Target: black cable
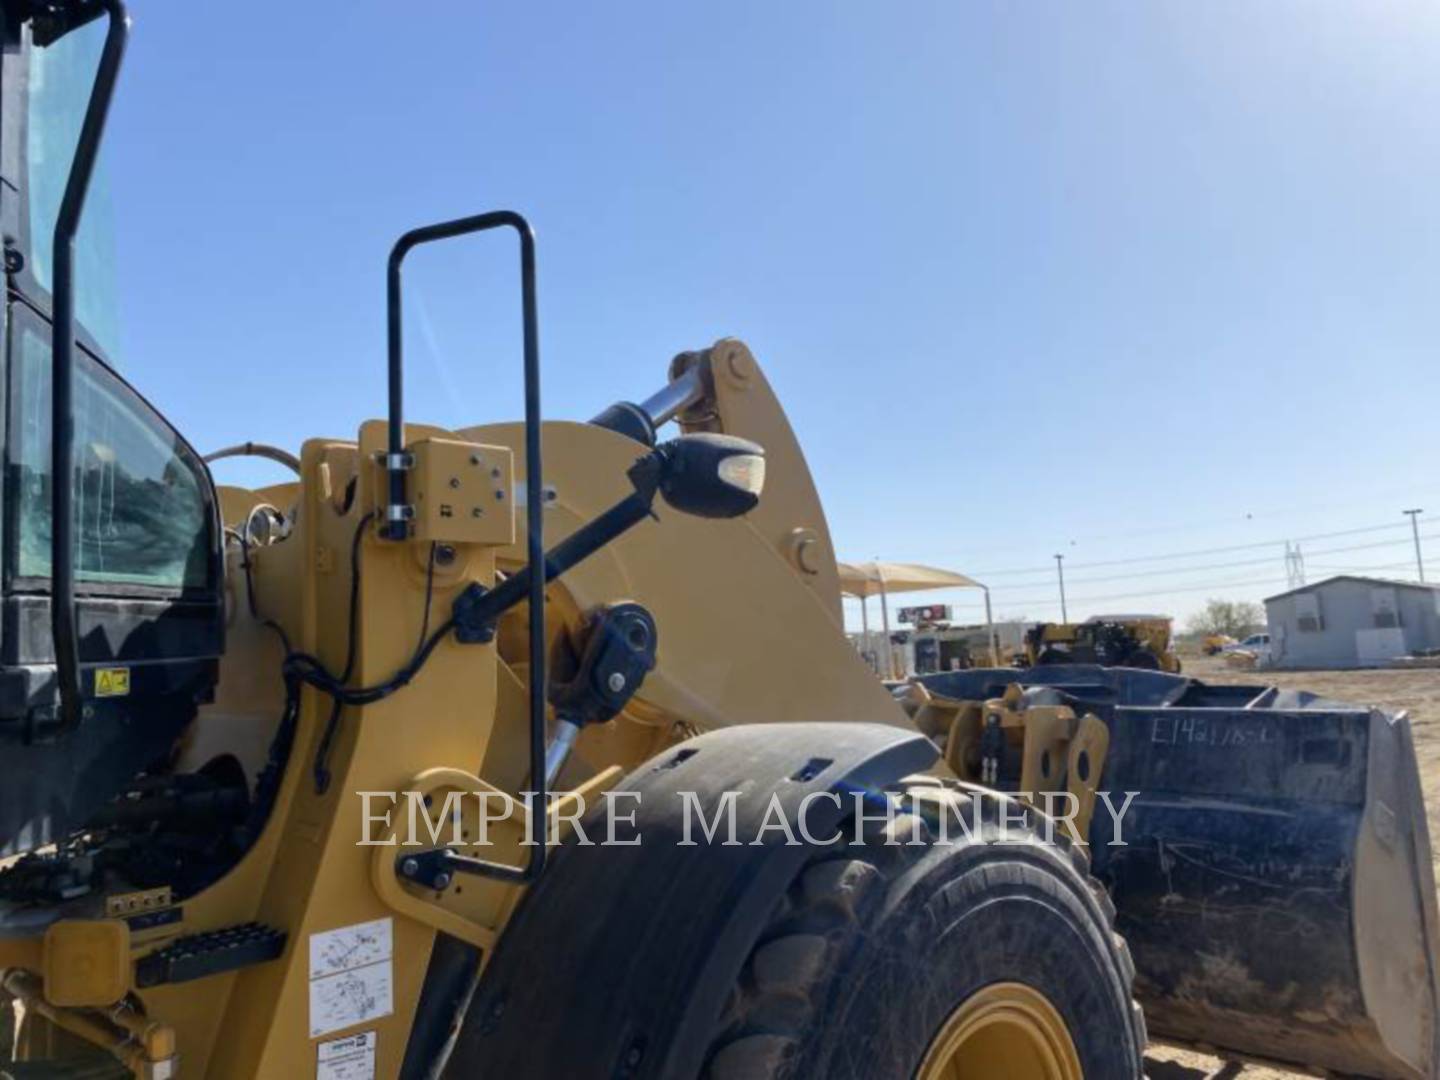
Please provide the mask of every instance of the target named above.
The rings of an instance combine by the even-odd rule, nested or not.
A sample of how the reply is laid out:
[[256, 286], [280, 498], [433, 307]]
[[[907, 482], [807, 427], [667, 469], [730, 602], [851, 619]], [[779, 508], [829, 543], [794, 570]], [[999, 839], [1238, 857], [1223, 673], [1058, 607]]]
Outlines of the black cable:
[[340, 683], [346, 683], [352, 677], [358, 650], [358, 608], [360, 581], [359, 551], [365, 528], [375, 516], [373, 511], [362, 516], [352, 537], [351, 554], [351, 575], [347, 639], [347, 655], [346, 664], [340, 679]]
[[421, 636], [409, 661], [386, 682], [370, 687], [353, 688], [346, 685], [352, 677], [357, 654], [359, 571], [359, 545], [365, 527], [374, 515], [368, 513], [358, 525], [352, 545], [352, 568], [347, 660], [343, 674], [337, 678], [312, 654], [293, 652], [287, 655], [284, 666], [286, 677], [314, 687], [332, 698], [331, 713], [317, 749], [312, 769], [317, 793], [322, 794], [328, 789], [331, 777], [327, 764], [329, 754], [338, 731], [344, 706], [362, 706], [378, 702], [408, 684], [423, 666], [435, 648], [454, 626], [453, 619], [448, 620], [427, 639], [433, 599], [434, 583], [435, 547], [432, 542], [428, 566]]
[[282, 627], [271, 618], [259, 616], [255, 596], [249, 540], [243, 531], [227, 529], [239, 542], [242, 553], [241, 567], [244, 571], [248, 607], [251, 617], [276, 633], [280, 639], [286, 655], [290, 654], [293, 650], [290, 640]]
[[426, 580], [426, 595], [421, 629], [417, 646], [417, 652], [423, 647], [428, 631], [431, 614], [434, 578], [437, 552], [437, 543], [432, 541], [429, 549]]
[[421, 669], [437, 645], [454, 629], [455, 621], [451, 617], [438, 627], [415, 652], [409, 661], [385, 682], [367, 687], [348, 687], [341, 684], [312, 655], [296, 653], [287, 658], [287, 674], [300, 682], [313, 687], [347, 705], [362, 706], [380, 701], [407, 685]]
[[[255, 794], [247, 820], [243, 828], [242, 847], [247, 850], [259, 836], [270, 816], [290, 757], [298, 721], [299, 703], [298, 686], [288, 677], [285, 681], [285, 701], [280, 720], [267, 751], [267, 762], [256, 778]], [[227, 529], [240, 543], [242, 554], [241, 565], [245, 575], [247, 603], [251, 617], [277, 634], [287, 657], [293, 653], [293, 647], [284, 629], [272, 619], [260, 615], [256, 603], [249, 541], [244, 531]]]
[[[358, 652], [358, 608], [360, 577], [359, 551], [364, 529], [374, 517], [374, 511], [361, 516], [352, 538], [351, 551], [351, 573], [347, 636], [347, 649], [345, 667], [337, 682], [342, 685], [352, 678]], [[333, 696], [330, 715], [318, 746], [312, 769], [317, 793], [322, 794], [329, 788], [330, 776], [327, 764], [330, 750], [338, 731], [343, 706], [339, 698]], [[298, 654], [288, 653], [282, 670], [288, 670], [292, 657]], [[317, 659], [305, 654], [306, 659], [313, 662], [320, 670], [324, 670]]]
[[361, 516], [352, 538], [346, 662], [342, 672], [337, 678], [315, 655], [295, 650], [283, 628], [271, 618], [261, 616], [256, 602], [249, 539], [239, 530], [227, 530], [240, 542], [248, 608], [252, 618], [277, 633], [286, 652], [281, 666], [285, 687], [285, 706], [267, 754], [267, 761], [256, 781], [256, 796], [245, 828], [247, 845], [257, 839], [273, 807], [292, 748], [299, 718], [301, 685], [310, 685], [332, 698], [332, 707], [314, 759], [313, 772], [317, 793], [325, 793], [332, 777], [326, 764], [346, 705], [361, 706], [379, 701], [408, 684], [454, 625], [451, 618], [427, 638], [432, 609], [436, 547], [432, 542], [427, 570], [425, 605], [420, 638], [410, 660], [386, 682], [373, 687], [347, 688], [358, 659], [358, 621], [360, 574], [359, 552], [365, 528], [374, 518], [373, 512]]

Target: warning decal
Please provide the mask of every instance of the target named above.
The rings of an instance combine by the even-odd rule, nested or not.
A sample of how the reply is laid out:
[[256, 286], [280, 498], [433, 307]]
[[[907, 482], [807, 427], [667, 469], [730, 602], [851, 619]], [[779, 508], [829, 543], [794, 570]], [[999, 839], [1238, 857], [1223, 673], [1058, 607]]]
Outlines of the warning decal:
[[100, 668], [95, 670], [95, 697], [104, 697], [127, 696], [130, 692], [130, 669], [125, 667], [116, 668]]
[[311, 935], [310, 940], [310, 978], [314, 979], [365, 966], [390, 958], [392, 953], [393, 923], [389, 917]]
[[311, 935], [309, 943], [310, 976], [309, 991], [310, 1037], [315, 1038], [390, 1014], [393, 1010], [392, 966], [393, 924], [390, 917]]
[[317, 1052], [316, 1080], [376, 1080], [376, 1031], [367, 1031], [320, 1044]]

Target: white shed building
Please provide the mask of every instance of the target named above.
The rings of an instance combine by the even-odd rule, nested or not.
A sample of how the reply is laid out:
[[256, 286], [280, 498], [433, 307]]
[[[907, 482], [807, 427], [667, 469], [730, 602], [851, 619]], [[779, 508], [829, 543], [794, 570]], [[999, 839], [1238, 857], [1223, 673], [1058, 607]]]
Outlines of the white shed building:
[[1285, 592], [1264, 600], [1269, 631], [1271, 665], [1280, 667], [1347, 668], [1381, 665], [1399, 656], [1440, 650], [1440, 585], [1341, 574]]

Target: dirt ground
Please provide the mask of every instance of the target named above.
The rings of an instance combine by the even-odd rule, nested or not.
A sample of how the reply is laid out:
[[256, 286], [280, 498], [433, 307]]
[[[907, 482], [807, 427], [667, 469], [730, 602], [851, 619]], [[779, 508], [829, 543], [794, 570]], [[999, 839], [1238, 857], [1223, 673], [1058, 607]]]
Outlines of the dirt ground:
[[[1406, 709], [1410, 714], [1426, 798], [1430, 837], [1440, 837], [1440, 669], [1282, 672], [1237, 671], [1212, 658], [1184, 656], [1185, 672], [1211, 682], [1252, 683], [1307, 690], [1348, 702], [1379, 705], [1393, 710]], [[1147, 1073], [1151, 1080], [1220, 1080], [1285, 1080], [1300, 1074], [1256, 1066], [1228, 1067], [1222, 1060], [1164, 1047], [1152, 1047], [1147, 1057]]]

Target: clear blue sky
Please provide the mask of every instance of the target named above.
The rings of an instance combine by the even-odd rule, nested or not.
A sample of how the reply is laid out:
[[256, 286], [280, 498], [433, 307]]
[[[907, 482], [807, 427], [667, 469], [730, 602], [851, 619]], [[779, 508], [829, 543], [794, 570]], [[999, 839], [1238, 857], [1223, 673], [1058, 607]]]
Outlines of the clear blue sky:
[[[118, 221], [124, 371], [204, 449], [251, 437], [294, 447], [307, 435], [343, 436], [383, 409], [383, 258], [394, 236], [415, 223], [507, 205], [537, 224], [547, 412], [575, 419], [657, 387], [671, 353], [733, 334], [750, 342], [782, 397], [809, 455], [841, 556], [928, 562], [989, 576], [1001, 613], [1056, 617], [1050, 555], [1067, 553], [1075, 617], [1105, 608], [1192, 611], [1209, 595], [1259, 598], [1283, 575], [1280, 546], [1087, 570], [1085, 564], [1307, 536], [1392, 522], [1396, 528], [1304, 543], [1306, 551], [1409, 539], [1401, 508], [1422, 505], [1440, 522], [1437, 422], [1440, 412], [1440, 13], [1422, 2], [830, 3], [382, 4], [371, 0], [233, 5], [133, 0], [134, 38], [111, 128], [109, 167]], [[455, 426], [518, 413], [518, 338], [511, 248], [495, 246], [416, 260], [409, 415]], [[1409, 546], [1309, 556], [1319, 567], [1407, 565]]]

